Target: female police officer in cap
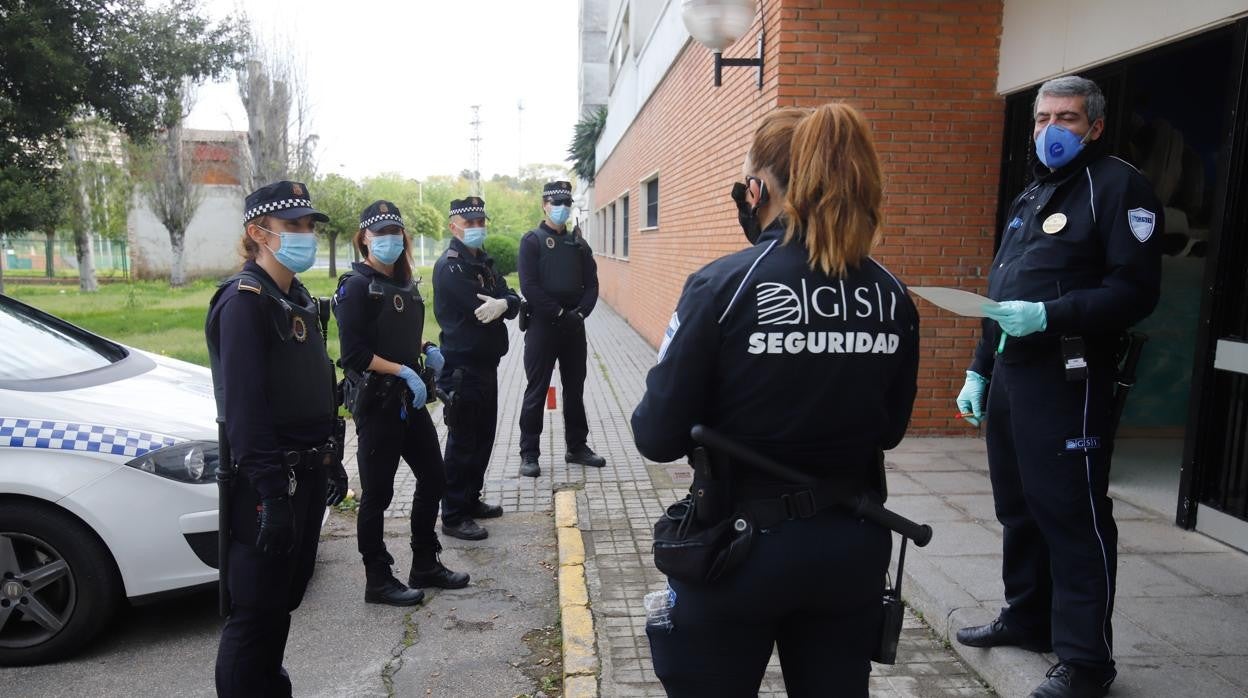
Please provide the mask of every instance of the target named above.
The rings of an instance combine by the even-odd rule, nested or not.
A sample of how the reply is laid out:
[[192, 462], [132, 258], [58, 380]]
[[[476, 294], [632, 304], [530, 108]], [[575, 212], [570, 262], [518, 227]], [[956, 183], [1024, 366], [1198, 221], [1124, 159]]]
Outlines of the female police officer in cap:
[[[437, 558], [441, 548], [433, 527], [446, 483], [438, 437], [426, 405], [429, 389], [420, 374], [424, 364], [435, 371], [442, 369], [443, 358], [437, 346], [421, 340], [424, 327], [424, 302], [413, 277], [409, 242], [398, 207], [387, 201], [376, 201], [362, 212], [359, 229], [353, 241], [364, 261], [354, 263], [351, 271], [341, 277], [334, 301], [334, 313], [339, 325], [342, 365], [346, 371], [347, 403], [356, 424], [360, 481], [363, 493], [358, 513], [358, 547], [366, 569], [365, 601], [402, 606], [419, 604], [425, 595], [417, 587], [463, 588], [469, 582], [468, 574], [449, 571]], [[392, 576], [393, 557], [387, 552], [383, 537], [383, 516], [393, 497], [394, 479], [401, 456], [418, 480], [410, 516], [413, 562], [407, 587]]]
[[[837, 496], [881, 492], [880, 450], [896, 447], [905, 432], [916, 392], [918, 316], [904, 286], [869, 255], [881, 224], [881, 167], [865, 121], [847, 105], [830, 104], [814, 109], [780, 108], [762, 119], [744, 163], [745, 182], [735, 186], [741, 222], [752, 247], [712, 262], [688, 278], [632, 424], [638, 449], [653, 461], [672, 461], [691, 453], [690, 427], [702, 423], [821, 481], [819, 485], [794, 486], [712, 453], [712, 461], [726, 479], [731, 510], [752, 515], [756, 529], [750, 552], [738, 568], [709, 585], [669, 581], [675, 597], [670, 629], [648, 626], [655, 671], [670, 696], [755, 696], [774, 645], [778, 647], [789, 696], [866, 696], [871, 656], [880, 635], [882, 593], [891, 543], [888, 530], [825, 504]], [[801, 500], [812, 506], [792, 509], [772, 505]], [[762, 512], [789, 512], [767, 519]]]
[[229, 546], [222, 567], [231, 603], [219, 646], [215, 674], [219, 696], [291, 696], [291, 682], [281, 665], [293, 611], [300, 603], [312, 573], [325, 506], [341, 500], [348, 484], [341, 463], [341, 434], [336, 434], [337, 414], [333, 367], [326, 352], [320, 305], [295, 276], [315, 263], [317, 245], [313, 222], [329, 220], [314, 208], [304, 184], [285, 181], [264, 186], [245, 198], [242, 270], [221, 285], [211, 302], [205, 330], [218, 405], [235, 469], [223, 464], [227, 474], [236, 471], [222, 497], [222, 509], [229, 513]]

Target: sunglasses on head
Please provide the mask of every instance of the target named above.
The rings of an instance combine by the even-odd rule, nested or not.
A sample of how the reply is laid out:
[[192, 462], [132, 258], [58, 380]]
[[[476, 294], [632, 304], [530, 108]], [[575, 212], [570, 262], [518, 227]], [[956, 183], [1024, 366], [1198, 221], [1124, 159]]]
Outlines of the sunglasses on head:
[[550, 199], [549, 201], [552, 205], [561, 206], [569, 206], [572, 204], [572, 200], [570, 198], [566, 199], [561, 198], [559, 199]]

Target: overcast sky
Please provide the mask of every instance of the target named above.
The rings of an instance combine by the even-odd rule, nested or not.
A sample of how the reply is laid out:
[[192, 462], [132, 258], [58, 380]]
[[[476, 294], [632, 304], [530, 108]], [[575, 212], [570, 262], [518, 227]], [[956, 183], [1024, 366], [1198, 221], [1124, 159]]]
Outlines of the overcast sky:
[[[284, 42], [305, 66], [314, 128], [320, 139], [317, 155], [320, 174], [336, 172], [357, 178], [389, 171], [416, 178], [471, 169], [471, 105], [480, 105], [482, 175], [515, 174], [520, 163], [563, 163], [577, 116], [577, 0], [249, 0], [246, 12], [261, 36]], [[234, 82], [202, 86], [187, 126], [193, 128], [246, 130], [246, 118]], [[205, 7], [217, 18], [235, 11], [236, 0], [204, 0]]]

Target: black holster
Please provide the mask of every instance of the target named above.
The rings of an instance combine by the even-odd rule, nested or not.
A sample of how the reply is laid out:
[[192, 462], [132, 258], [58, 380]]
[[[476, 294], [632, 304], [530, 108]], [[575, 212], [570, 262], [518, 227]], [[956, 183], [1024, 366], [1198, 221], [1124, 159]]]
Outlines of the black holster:
[[729, 474], [726, 468], [716, 468], [707, 450], [700, 447], [694, 450], [689, 461], [696, 472], [689, 496], [670, 506], [654, 526], [653, 553], [656, 567], [670, 577], [689, 584], [713, 584], [731, 573], [746, 559], [753, 540], [755, 528], [749, 515], [743, 512], [733, 513], [729, 487]]
[[523, 332], [527, 330], [531, 323], [531, 307], [527, 301], [528, 300], [521, 300], [518, 316], [518, 329]]
[[377, 413], [389, 407], [397, 407], [406, 386], [404, 382], [396, 376], [369, 371], [363, 373], [347, 370], [344, 374], [344, 404], [353, 416], [359, 417]]

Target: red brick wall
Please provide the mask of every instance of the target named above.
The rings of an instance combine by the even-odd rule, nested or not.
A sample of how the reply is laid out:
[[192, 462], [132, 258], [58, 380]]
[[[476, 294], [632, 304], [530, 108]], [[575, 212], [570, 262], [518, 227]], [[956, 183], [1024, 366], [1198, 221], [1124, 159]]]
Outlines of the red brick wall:
[[[631, 208], [630, 258], [627, 262], [598, 258], [603, 297], [651, 342], [658, 344], [686, 276], [708, 261], [745, 245], [728, 191], [736, 179], [758, 116], [777, 106], [810, 106], [841, 99], [863, 110], [873, 126], [886, 177], [885, 223], [875, 256], [910, 286], [945, 285], [983, 291], [992, 254], [1005, 101], [995, 93], [1002, 2], [964, 2], [853, 0], [763, 0], [768, 48], [764, 90], [756, 89], [753, 70], [726, 68], [722, 88], [711, 87], [711, 53], [691, 41], [598, 173], [594, 207], [606, 205], [628, 187]], [[918, 300], [922, 321], [922, 363], [911, 433], [966, 433], [952, 402], [962, 384], [978, 327]], [[636, 233], [641, 217], [638, 179], [657, 169], [660, 177], [660, 229]], [[747, 55], [756, 38], [757, 27], [726, 54]]]

